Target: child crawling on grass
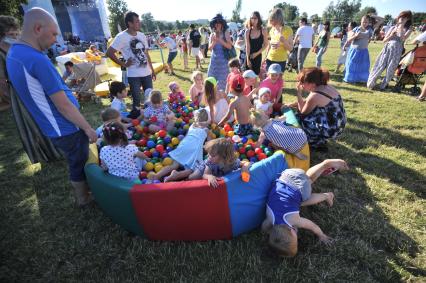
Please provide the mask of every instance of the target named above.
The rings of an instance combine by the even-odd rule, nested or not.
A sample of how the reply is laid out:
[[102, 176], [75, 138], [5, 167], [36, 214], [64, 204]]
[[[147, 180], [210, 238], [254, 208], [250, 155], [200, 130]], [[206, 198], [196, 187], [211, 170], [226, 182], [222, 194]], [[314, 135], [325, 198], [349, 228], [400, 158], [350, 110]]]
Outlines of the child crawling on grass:
[[324, 233], [318, 225], [306, 218], [300, 217], [299, 212], [301, 206], [307, 206], [317, 204], [325, 201], [329, 206], [333, 206], [334, 195], [332, 192], [324, 193], [312, 193], [311, 184], [316, 181], [319, 176], [326, 175], [338, 170], [345, 170], [349, 168], [344, 160], [336, 159], [329, 159], [310, 168], [306, 173], [301, 169], [287, 169], [282, 172], [280, 177], [275, 182], [268, 196], [266, 210], [266, 218], [262, 224], [262, 231], [269, 235], [268, 245], [280, 256], [292, 257], [297, 254], [297, 228], [308, 229], [318, 236], [319, 240], [326, 244], [331, 244], [332, 239]]

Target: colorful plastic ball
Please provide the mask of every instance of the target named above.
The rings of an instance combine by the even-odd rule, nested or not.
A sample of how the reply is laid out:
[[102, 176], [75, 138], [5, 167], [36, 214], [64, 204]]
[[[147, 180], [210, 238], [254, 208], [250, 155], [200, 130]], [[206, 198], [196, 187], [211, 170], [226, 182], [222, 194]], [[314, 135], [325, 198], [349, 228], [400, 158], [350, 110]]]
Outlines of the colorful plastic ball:
[[158, 158], [160, 155], [161, 154], [157, 151], [154, 151], [152, 154], [152, 155], [154, 158]]
[[164, 138], [167, 134], [168, 133], [164, 130], [160, 130], [158, 133], [158, 136], [162, 138]]
[[164, 136], [164, 143], [167, 144], [171, 142], [171, 137], [170, 136], [166, 136], [165, 138]]
[[256, 147], [255, 152], [257, 155], [261, 153], [263, 153], [263, 150], [261, 148], [257, 148]]
[[160, 152], [161, 154], [164, 150], [164, 146], [161, 144], [157, 144], [156, 148], [155, 146], [156, 151]]
[[156, 143], [158, 145], [164, 145], [164, 143], [163, 139], [159, 138]]
[[154, 164], [151, 162], [147, 162], [144, 167], [145, 170], [148, 171], [152, 171], [154, 168]]
[[246, 145], [246, 150], [248, 151], [253, 149], [251, 148], [253, 148], [251, 144], [247, 144], [249, 145]]
[[[152, 178], [155, 173], [151, 171], [151, 172], [148, 173], [147, 177], [148, 179], [152, 179]], [[147, 180], [147, 182], [151, 183], [151, 180]]]
[[155, 143], [154, 141], [150, 140], [147, 142], [147, 147], [150, 148], [154, 148], [156, 144]]
[[184, 125], [183, 129], [186, 130], [188, 130], [190, 126], [187, 124], [185, 125]]
[[223, 128], [221, 129], [220, 130], [220, 136], [225, 136], [226, 132]]
[[169, 157], [169, 154], [167, 152], [163, 152], [161, 157], [164, 159], [165, 158]]
[[133, 126], [136, 126], [140, 124], [140, 121], [137, 119], [132, 119], [131, 122]]
[[164, 157], [163, 163], [162, 161], [163, 166], [168, 166], [172, 164], [173, 162], [173, 160], [171, 158], [167, 157], [165, 159]]
[[172, 137], [171, 143], [174, 145], [178, 145], [179, 143], [179, 139], [175, 137], [173, 139]]
[[134, 134], [132, 138], [135, 140], [139, 140], [141, 138], [141, 134], [135, 133]]
[[163, 167], [160, 163], [157, 163], [154, 168], [154, 169], [157, 174]]
[[178, 138], [180, 141], [184, 139], [184, 135], [180, 134], [178, 137]]
[[251, 157], [250, 160], [250, 162], [254, 163], [258, 161], [256, 157]]
[[240, 154], [244, 154], [246, 151], [247, 150], [243, 147], [240, 147], [242, 148], [238, 148], [240, 149], [238, 150]]
[[245, 154], [240, 154], [240, 159], [242, 159], [242, 160], [247, 158]]
[[152, 117], [148, 120], [152, 123], [156, 123], [157, 121], [157, 117], [155, 116]]
[[152, 153], [148, 150], [146, 150], [142, 153], [145, 153], [143, 154], [149, 158], [152, 157]]
[[141, 171], [139, 174], [139, 179], [142, 180], [147, 178], [147, 174], [149, 174], [145, 171]]
[[235, 135], [234, 132], [235, 131], [228, 131], [227, 134], [228, 137], [233, 137]]
[[225, 124], [224, 128], [225, 132], [228, 132], [232, 130], [232, 128], [229, 124]]
[[273, 155], [273, 151], [268, 151], [267, 153], [266, 151], [266, 156], [269, 157]]
[[267, 158], [266, 154], [262, 153], [258, 155], [258, 159], [260, 160], [264, 160], [263, 159]]
[[241, 141], [244, 145], [248, 140], [248, 138], [244, 136], [244, 137], [241, 138]]
[[173, 146], [172, 148], [173, 145], [170, 146], [169, 144], [166, 148], [166, 151], [169, 152], [173, 150]]
[[180, 135], [183, 135], [185, 131], [183, 129], [179, 128], [177, 132], [179, 136]]
[[232, 140], [234, 143], [238, 143], [240, 141], [240, 137], [238, 135], [234, 135], [233, 137], [232, 135]]
[[136, 142], [137, 146], [144, 146], [142, 147], [146, 146], [147, 142], [146, 139], [140, 139], [137, 143]]
[[239, 144], [238, 142], [238, 147], [241, 148], [245, 145], [244, 144], [240, 142]]
[[233, 143], [235, 144], [232, 146], [234, 146], [234, 150], [238, 151], [239, 148], [237, 143]]
[[152, 183], [155, 184], [161, 183], [160, 180], [152, 180]]
[[254, 157], [255, 156], [255, 152], [252, 150], [248, 150], [246, 153], [247, 157], [250, 158]]

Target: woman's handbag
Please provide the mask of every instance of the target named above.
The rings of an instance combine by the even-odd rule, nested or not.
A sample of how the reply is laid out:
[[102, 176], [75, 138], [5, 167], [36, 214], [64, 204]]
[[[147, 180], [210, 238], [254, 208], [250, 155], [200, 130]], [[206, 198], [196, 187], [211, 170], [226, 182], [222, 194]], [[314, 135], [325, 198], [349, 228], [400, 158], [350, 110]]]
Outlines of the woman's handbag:
[[[232, 45], [233, 46], [229, 49], [225, 47], [223, 47], [224, 56], [228, 61], [233, 58], [237, 57], [237, 55], [235, 47]], [[224, 41], [226, 42], [226, 40], [225, 31], [223, 34]]]

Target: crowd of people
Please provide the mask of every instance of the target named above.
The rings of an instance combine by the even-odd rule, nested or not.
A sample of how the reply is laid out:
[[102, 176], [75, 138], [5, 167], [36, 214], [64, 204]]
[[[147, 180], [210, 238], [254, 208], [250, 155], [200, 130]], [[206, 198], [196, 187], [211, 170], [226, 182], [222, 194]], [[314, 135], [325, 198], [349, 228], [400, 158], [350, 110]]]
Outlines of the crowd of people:
[[[308, 144], [311, 150], [327, 152], [327, 142], [340, 136], [344, 131], [347, 120], [343, 100], [338, 90], [329, 84], [330, 72], [320, 67], [330, 41], [330, 22], [324, 23], [315, 42], [315, 31], [303, 17], [295, 34], [284, 21], [283, 11], [277, 7], [271, 11], [268, 19], [269, 33], [258, 12], [252, 13], [243, 30], [232, 36], [222, 15], [218, 14], [210, 21], [211, 34], [204, 28], [198, 29], [192, 24], [187, 34], [180, 33], [175, 37], [161, 33], [157, 43], [168, 49], [167, 72], [174, 76], [173, 62], [181, 53], [185, 69], [188, 68], [188, 53], [196, 58], [195, 69], [190, 78], [193, 83], [189, 90], [183, 90], [175, 80], [169, 83], [168, 102], [173, 103], [185, 103], [188, 94], [192, 104], [200, 108], [194, 115], [194, 121], [179, 146], [169, 153], [173, 162], [158, 172], [150, 175], [150, 179], [170, 181], [205, 179], [211, 187], [217, 187], [221, 177], [234, 170], [249, 171], [250, 163], [236, 157], [232, 140], [225, 138], [210, 138], [208, 129], [232, 124], [234, 134], [241, 137], [260, 131], [257, 147], [267, 140], [275, 147], [301, 160], [310, 158], [301, 152]], [[114, 81], [110, 85], [110, 92], [113, 99], [110, 107], [102, 111], [103, 124], [95, 131], [79, 111], [79, 105], [69, 88], [43, 52], [55, 42], [58, 31], [57, 23], [49, 13], [40, 8], [34, 8], [25, 13], [21, 36], [17, 39], [18, 23], [9, 18], [9, 30], [1, 30], [1, 51], [9, 54], [4, 57], [9, 80], [42, 132], [63, 152], [69, 166], [70, 179], [75, 191], [77, 204], [85, 207], [91, 200], [84, 173], [84, 164], [87, 159], [89, 142], [99, 142], [101, 167], [112, 174], [135, 182], [149, 157], [139, 151], [132, 140], [132, 118], [149, 124], [148, 131], [154, 133], [172, 130], [176, 117], [167, 104], [163, 100], [163, 94], [154, 87], [156, 76], [152, 64], [147, 36], [142, 33], [139, 15], [134, 12], [126, 12], [124, 20], [126, 29], [115, 36], [105, 55], [125, 70], [133, 105], [129, 113], [124, 100], [128, 94], [125, 82]], [[269, 235], [269, 245], [281, 255], [294, 256], [297, 251], [297, 228], [308, 229], [315, 233], [321, 241], [328, 244], [332, 241], [315, 223], [299, 216], [299, 207], [324, 202], [333, 205], [333, 193], [318, 194], [312, 192], [311, 184], [320, 176], [349, 168], [344, 160], [329, 159], [305, 171], [296, 168], [284, 170], [273, 184], [266, 205], [266, 218], [261, 228]], [[386, 75], [379, 88], [383, 89], [388, 85], [402, 53], [403, 44], [411, 32], [411, 12], [405, 10], [397, 17], [395, 26], [389, 29], [384, 39], [385, 44], [371, 72], [369, 68], [368, 44], [372, 34], [372, 18], [366, 14], [358, 27], [355, 22], [349, 24], [342, 40], [338, 66], [345, 66], [344, 82], [366, 82], [368, 87], [373, 89], [379, 76], [386, 68]], [[283, 103], [285, 88], [284, 76], [289, 53], [298, 45], [297, 56], [296, 101], [288, 104]], [[288, 124], [282, 114], [290, 109], [296, 111], [300, 129]], [[316, 53], [316, 67], [305, 67], [304, 61], [310, 50]], [[211, 54], [206, 79], [200, 70], [209, 50]], [[101, 55], [94, 45], [89, 51], [95, 63]], [[243, 55], [237, 56], [234, 45]], [[203, 149], [207, 154], [207, 159], [203, 159]], [[425, 87], [420, 98], [425, 97]], [[119, 52], [123, 59], [118, 58]]]

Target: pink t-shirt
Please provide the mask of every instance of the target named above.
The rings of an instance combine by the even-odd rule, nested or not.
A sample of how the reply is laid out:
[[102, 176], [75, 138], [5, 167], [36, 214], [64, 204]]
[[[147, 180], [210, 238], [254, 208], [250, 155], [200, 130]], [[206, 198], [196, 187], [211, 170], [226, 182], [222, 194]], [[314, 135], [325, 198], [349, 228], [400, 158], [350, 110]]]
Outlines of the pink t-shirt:
[[284, 81], [282, 79], [278, 79], [274, 84], [268, 76], [266, 79], [261, 82], [259, 87], [266, 87], [270, 89], [271, 91], [271, 101], [275, 101], [277, 98], [279, 99], [282, 93], [282, 89], [284, 85]]

